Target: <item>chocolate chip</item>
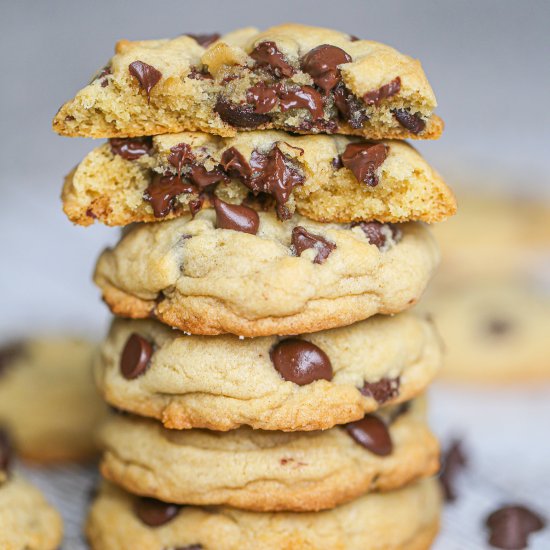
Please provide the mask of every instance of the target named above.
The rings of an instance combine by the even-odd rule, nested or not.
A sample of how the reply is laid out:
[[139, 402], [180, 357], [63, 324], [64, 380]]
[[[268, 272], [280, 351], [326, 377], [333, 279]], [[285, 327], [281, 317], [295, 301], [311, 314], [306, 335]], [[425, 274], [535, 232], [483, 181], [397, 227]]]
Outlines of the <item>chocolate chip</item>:
[[379, 143], [378, 144], [357, 142], [348, 144], [344, 152], [341, 156], [342, 162], [345, 167], [351, 170], [358, 181], [365, 183], [371, 187], [378, 185], [378, 177], [375, 172], [383, 163], [388, 156], [389, 146]]
[[343, 167], [343, 164], [341, 159], [340, 156], [337, 156], [333, 158], [332, 163], [331, 163], [333, 168], [336, 170], [338, 170]]
[[13, 455], [13, 451], [10, 439], [6, 430], [0, 427], [0, 471], [7, 472], [10, 466]]
[[217, 101], [214, 110], [224, 122], [238, 128], [254, 128], [267, 123], [271, 120], [270, 116], [266, 114], [261, 114], [254, 112], [254, 108], [250, 105], [241, 105], [232, 103], [221, 97]]
[[280, 95], [280, 110], [283, 112], [293, 109], [301, 108], [309, 110], [314, 120], [324, 117], [324, 106], [323, 99], [319, 92], [310, 86], [301, 86], [295, 90], [285, 92]]
[[395, 398], [399, 395], [400, 379], [399, 377], [395, 378], [383, 378], [376, 382], [365, 382], [363, 386], [360, 390], [360, 393], [365, 396], [374, 398], [380, 405], [390, 400]]
[[203, 550], [204, 547], [200, 544], [192, 544], [194, 545], [180, 546], [176, 547], [172, 550]]
[[418, 113], [412, 114], [408, 111], [404, 109], [397, 109], [393, 111], [395, 117], [400, 124], [405, 128], [410, 131], [414, 134], [417, 134], [421, 132], [425, 129], [426, 123], [421, 117]]
[[459, 440], [454, 440], [442, 455], [442, 463], [439, 475], [439, 479], [444, 495], [446, 501], [450, 502], [456, 500], [457, 497], [454, 485], [455, 479], [457, 475], [467, 464], [467, 460]]
[[255, 60], [257, 66], [268, 69], [271, 73], [277, 77], [290, 77], [295, 73], [295, 69], [286, 61], [282, 53], [277, 47], [275, 43], [271, 41], [265, 41], [258, 44], [250, 54], [250, 57]]
[[101, 80], [100, 85], [100, 86], [104, 88], [109, 85], [109, 80], [107, 77], [112, 74], [111, 68], [110, 66], [106, 66], [98, 73], [94, 80]]
[[186, 36], [194, 39], [198, 44], [204, 48], [208, 48], [208, 47], [219, 39], [221, 35], [217, 33], [207, 34], [195, 34], [187, 33]]
[[375, 221], [370, 222], [360, 222], [352, 225], [355, 226], [359, 226], [368, 239], [369, 243], [374, 245], [381, 249], [386, 245], [388, 237], [390, 237], [397, 242], [401, 239], [401, 232], [394, 224], [385, 224]]
[[333, 376], [333, 369], [329, 358], [319, 347], [307, 341], [296, 338], [289, 338], [281, 341], [272, 348], [270, 356], [275, 368], [285, 381], [289, 381], [301, 386], [309, 384], [317, 380], [332, 380]]
[[94, 211], [93, 211], [91, 207], [88, 207], [86, 210], [86, 216], [91, 218], [93, 219], [97, 219], [97, 216]]
[[155, 499], [147, 497], [140, 497], [135, 504], [135, 512], [138, 518], [146, 525], [150, 527], [159, 527], [173, 520], [178, 514], [180, 510], [180, 506], [173, 504], [165, 503]]
[[270, 87], [262, 83], [253, 86], [247, 90], [247, 102], [254, 106], [254, 112], [260, 114], [264, 114], [269, 112], [276, 106], [279, 101], [278, 94], [278, 90], [273, 87]]
[[508, 320], [504, 319], [491, 319], [487, 325], [487, 331], [492, 335], [496, 336], [500, 336], [508, 333], [512, 330], [513, 326], [512, 322]]
[[145, 90], [149, 101], [150, 99], [150, 92], [160, 80], [162, 76], [162, 73], [152, 66], [139, 60], [129, 64], [129, 71], [131, 75], [137, 79], [141, 88]]
[[242, 154], [234, 147], [230, 147], [221, 155], [221, 164], [225, 171], [232, 177], [239, 178], [244, 180], [252, 176], [252, 169]]
[[363, 95], [363, 101], [368, 105], [379, 105], [380, 102], [396, 94], [400, 91], [401, 87], [401, 80], [399, 76], [387, 84], [382, 86], [376, 90], [369, 91]]
[[216, 222], [217, 228], [239, 231], [255, 235], [259, 228], [259, 217], [256, 211], [246, 206], [229, 204], [214, 196], [214, 206], [216, 213]]
[[355, 42], [361, 40], [360, 38], [355, 35], [349, 35], [349, 38], [351, 42]]
[[204, 202], [205, 198], [201, 196], [200, 195], [198, 199], [191, 200], [188, 204], [189, 210], [193, 218], [195, 217], [198, 212], [202, 209]]
[[195, 156], [192, 151], [190, 145], [184, 143], [180, 143], [170, 148], [170, 153], [168, 157], [168, 162], [178, 170], [180, 174], [185, 164], [189, 164], [195, 160]]
[[326, 93], [333, 89], [339, 83], [341, 79], [340, 71], [338, 67], [343, 64], [351, 62], [352, 58], [345, 51], [338, 47], [325, 44], [312, 49], [302, 58], [301, 63], [303, 71], [310, 75], [317, 86], [318, 86]]
[[137, 333], [133, 333], [128, 339], [121, 354], [120, 367], [121, 374], [128, 380], [134, 379], [145, 373], [148, 368], [151, 357], [153, 353], [153, 347], [151, 343]]
[[227, 181], [228, 179], [226, 175], [218, 169], [214, 169], [208, 172], [204, 166], [194, 164], [190, 168], [190, 172], [186, 175], [191, 181], [194, 184], [201, 190], [205, 189], [211, 185], [218, 183], [222, 181]]
[[360, 129], [369, 118], [364, 107], [364, 103], [351, 93], [341, 84], [336, 87], [333, 94], [334, 102], [336, 107], [341, 116], [353, 129]]
[[396, 420], [401, 416], [409, 412], [411, 405], [410, 401], [407, 401], [394, 406], [390, 407], [386, 415], [387, 422], [391, 425]]
[[206, 67], [198, 68], [193, 66], [190, 71], [188, 75], [188, 78], [198, 80], [212, 80], [213, 76], [209, 73]]
[[389, 431], [385, 423], [379, 418], [373, 415], [366, 415], [364, 418], [358, 421], [346, 424], [345, 428], [350, 436], [359, 444], [373, 453], [380, 456], [386, 456], [392, 453], [393, 445]]
[[0, 349], [0, 375], [16, 360], [24, 355], [25, 351], [25, 345], [23, 341], [15, 341], [3, 345]]
[[177, 206], [176, 197], [183, 193], [192, 193], [196, 192], [196, 188], [191, 183], [186, 183], [177, 175], [164, 175], [156, 174], [151, 183], [144, 192], [143, 198], [150, 203], [153, 209], [154, 217], [159, 218], [164, 217]]
[[486, 520], [486, 526], [490, 529], [490, 534], [488, 542], [492, 546], [503, 549], [512, 550], [519, 550], [527, 547], [529, 535], [544, 528], [546, 523], [543, 518], [526, 507], [519, 505], [509, 505], [501, 508], [490, 514]]
[[149, 137], [144, 137], [140, 138], [110, 138], [109, 142], [112, 153], [118, 155], [127, 160], [135, 160], [144, 155], [149, 154], [152, 148], [152, 139]]
[[335, 244], [318, 235], [311, 234], [304, 227], [296, 226], [292, 232], [292, 238], [291, 242], [298, 256], [300, 256], [304, 250], [314, 248], [317, 253], [314, 259], [314, 263], [321, 264], [326, 260], [332, 251], [336, 248]]

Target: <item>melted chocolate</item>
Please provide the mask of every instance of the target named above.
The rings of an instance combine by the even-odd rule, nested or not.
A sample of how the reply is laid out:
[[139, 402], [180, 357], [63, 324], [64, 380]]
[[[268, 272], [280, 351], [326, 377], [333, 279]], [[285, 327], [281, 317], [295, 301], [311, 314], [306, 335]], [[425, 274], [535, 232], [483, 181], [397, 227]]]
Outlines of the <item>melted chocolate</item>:
[[404, 109], [397, 109], [393, 111], [395, 117], [400, 124], [405, 128], [414, 134], [417, 134], [421, 132], [425, 129], [426, 123], [418, 113], [412, 114], [408, 111]]
[[246, 206], [229, 204], [215, 197], [213, 198], [216, 214], [217, 228], [233, 230], [252, 234], [256, 234], [259, 228], [259, 217], [256, 211]]
[[290, 77], [295, 73], [295, 69], [286, 61], [282, 53], [277, 47], [275, 43], [271, 41], [265, 41], [258, 44], [250, 54], [250, 57], [256, 61], [256, 65], [266, 69], [278, 78], [285, 77]]
[[177, 175], [163, 175], [156, 174], [144, 193], [144, 199], [151, 204], [155, 217], [160, 218], [164, 217], [177, 206], [176, 197], [183, 193], [195, 193], [197, 190], [191, 183], [186, 183]]
[[399, 77], [397, 77], [389, 83], [380, 87], [376, 90], [369, 91], [363, 95], [363, 101], [368, 105], [379, 105], [380, 102], [396, 94], [400, 91], [401, 87], [401, 81]]
[[252, 105], [241, 105], [235, 104], [221, 97], [219, 97], [216, 103], [214, 110], [224, 122], [238, 128], [254, 128], [264, 124], [267, 124], [271, 119], [269, 115], [265, 114], [256, 113]]
[[385, 423], [379, 417], [372, 415], [367, 415], [361, 420], [346, 424], [345, 428], [349, 435], [359, 444], [376, 455], [386, 456], [392, 453], [393, 446], [389, 431]]
[[389, 146], [379, 143], [375, 144], [371, 143], [360, 143], [349, 143], [341, 157], [344, 166], [352, 171], [357, 180], [366, 184], [371, 187], [378, 185], [378, 178], [375, 171], [381, 166], [387, 157], [389, 149]]
[[326, 94], [336, 86], [341, 80], [339, 66], [343, 64], [351, 62], [352, 58], [343, 50], [335, 46], [325, 44], [317, 47], [311, 50], [301, 60], [302, 70], [311, 76], [315, 84], [321, 88]]
[[131, 75], [137, 79], [140, 86], [146, 93], [149, 101], [150, 99], [150, 93], [162, 77], [162, 73], [152, 66], [141, 61], [135, 61], [129, 65], [129, 71]]
[[292, 238], [291, 242], [298, 256], [300, 256], [304, 250], [314, 248], [317, 253], [313, 263], [323, 264], [332, 251], [336, 248], [335, 244], [318, 235], [311, 234], [304, 228], [300, 226], [296, 226], [292, 232]]
[[142, 156], [150, 153], [152, 148], [152, 138], [148, 137], [144, 137], [140, 138], [110, 138], [109, 142], [112, 153], [118, 155], [127, 160], [135, 160]]

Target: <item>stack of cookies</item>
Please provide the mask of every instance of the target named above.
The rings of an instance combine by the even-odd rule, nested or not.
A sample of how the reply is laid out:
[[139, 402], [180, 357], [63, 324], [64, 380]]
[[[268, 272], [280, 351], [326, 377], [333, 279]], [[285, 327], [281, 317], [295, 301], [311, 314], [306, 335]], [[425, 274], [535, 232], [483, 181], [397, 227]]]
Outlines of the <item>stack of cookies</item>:
[[62, 135], [110, 138], [87, 156], [66, 179], [63, 194], [64, 210], [74, 223], [127, 226], [119, 243], [100, 256], [94, 276], [105, 301], [116, 316], [96, 363], [96, 379], [104, 399], [117, 410], [103, 430], [102, 485], [89, 513], [87, 535], [93, 549], [209, 550], [242, 549], [419, 549], [429, 547], [438, 529], [440, 501], [433, 475], [438, 469], [438, 444], [427, 425], [423, 393], [441, 365], [441, 344], [429, 320], [404, 311], [418, 302], [438, 262], [438, 251], [424, 223], [441, 221], [456, 211], [455, 199], [442, 180], [411, 146], [393, 139], [439, 137], [443, 122], [433, 114], [436, 100], [419, 63], [387, 46], [334, 31], [297, 25], [282, 25], [261, 33], [249, 27], [226, 35], [186, 35], [170, 40], [119, 42], [113, 59], [55, 116], [54, 129]]

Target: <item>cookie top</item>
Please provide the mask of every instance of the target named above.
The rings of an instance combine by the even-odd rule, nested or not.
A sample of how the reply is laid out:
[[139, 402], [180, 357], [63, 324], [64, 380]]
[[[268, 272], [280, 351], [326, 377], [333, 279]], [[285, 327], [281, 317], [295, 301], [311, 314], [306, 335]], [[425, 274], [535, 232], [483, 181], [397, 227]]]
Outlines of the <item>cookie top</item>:
[[434, 285], [419, 307], [422, 311], [429, 312], [441, 334], [445, 347], [442, 375], [446, 378], [459, 381], [492, 384], [531, 382], [550, 379], [550, 343], [547, 337], [547, 330], [550, 325], [550, 296], [548, 291], [536, 288], [531, 282], [514, 279], [504, 279], [487, 278], [478, 280]]
[[101, 289], [105, 300], [115, 314], [143, 319], [153, 314], [167, 325], [197, 334], [213, 335], [227, 332], [244, 336], [313, 332], [350, 324], [378, 313], [397, 313], [411, 306], [419, 299], [438, 261], [438, 250], [427, 230], [419, 224], [403, 224], [398, 228], [373, 222], [355, 226], [317, 223], [298, 215], [285, 222], [279, 221], [273, 212], [257, 212], [249, 208], [220, 202], [217, 208], [201, 210], [193, 220], [189, 215], [161, 223], [141, 225], [129, 230], [115, 248], [104, 252], [97, 263], [94, 280]]
[[344, 426], [323, 431], [286, 433], [242, 428], [223, 433], [206, 430], [168, 430], [155, 421], [126, 415], [115, 415], [101, 433], [105, 451], [101, 466], [103, 476], [135, 494], [181, 504], [208, 505], [226, 505], [256, 511], [313, 511], [330, 508], [357, 498], [367, 492], [392, 490], [437, 472], [439, 451], [437, 441], [427, 427], [423, 403], [409, 402], [401, 405], [385, 407], [380, 412]]
[[206, 41], [185, 35], [169, 40], [119, 41], [114, 56], [76, 96], [62, 106], [53, 121], [54, 130], [63, 135], [91, 137], [130, 137], [198, 130], [224, 136], [234, 135], [239, 130], [276, 128], [301, 133], [337, 133], [362, 135], [371, 139], [399, 138], [438, 138], [443, 129], [443, 122], [433, 114], [436, 105], [435, 97], [419, 62], [385, 45], [332, 30], [286, 23], [261, 32], [252, 28], [240, 29], [214, 41]]
[[[288, 219], [294, 211], [318, 221], [347, 223], [362, 221], [399, 222], [413, 221], [436, 222], [444, 220], [456, 211], [456, 202], [452, 193], [440, 177], [413, 148], [403, 142], [391, 141], [375, 143], [342, 136], [297, 136], [275, 131], [252, 131], [239, 134], [233, 138], [222, 138], [199, 132], [187, 132], [158, 136], [151, 138], [115, 139], [93, 150], [66, 178], [62, 196], [64, 210], [72, 222], [87, 226], [97, 220], [108, 225], [125, 225], [135, 222], [148, 222], [180, 216], [194, 208], [207, 191], [230, 203], [240, 203], [253, 197], [272, 202], [280, 219]], [[209, 203], [207, 199], [199, 207]]]
[[368, 550], [387, 548], [398, 550], [427, 550], [437, 532], [440, 512], [440, 500], [439, 489], [435, 480], [426, 480], [399, 490], [381, 494], [371, 494], [329, 511], [304, 513], [283, 512], [275, 513], [248, 512], [227, 507], [181, 507], [163, 504], [158, 501], [136, 498], [111, 485], [104, 484], [90, 511], [86, 527], [86, 533], [93, 550], [161, 550], [165, 548], [186, 548], [190, 550], [228, 550], [236, 548], [244, 550], [282, 550], [343, 550], [349, 548]]
[[94, 387], [91, 369], [94, 346], [87, 341], [59, 337], [34, 339], [0, 347], [0, 423], [8, 427], [13, 438], [15, 447], [23, 458], [41, 462], [50, 462], [88, 459], [98, 452], [94, 440], [94, 430], [108, 411]]
[[61, 543], [63, 528], [60, 515], [45, 499], [40, 491], [16, 474], [11, 474], [4, 482], [0, 481], [0, 548], [8, 550], [56, 550]]
[[[275, 336], [241, 340], [232, 334], [210, 337], [186, 335], [152, 320], [115, 320], [97, 358], [94, 374], [100, 391], [108, 402], [119, 409], [159, 419], [166, 427], [179, 429], [198, 428], [229, 430], [245, 425], [258, 429], [287, 431], [324, 429], [358, 419], [384, 405], [403, 402], [421, 393], [436, 375], [442, 360], [440, 341], [431, 323], [420, 317], [405, 313], [393, 317], [379, 316], [345, 327], [289, 338]], [[292, 368], [298, 361], [300, 369]]]

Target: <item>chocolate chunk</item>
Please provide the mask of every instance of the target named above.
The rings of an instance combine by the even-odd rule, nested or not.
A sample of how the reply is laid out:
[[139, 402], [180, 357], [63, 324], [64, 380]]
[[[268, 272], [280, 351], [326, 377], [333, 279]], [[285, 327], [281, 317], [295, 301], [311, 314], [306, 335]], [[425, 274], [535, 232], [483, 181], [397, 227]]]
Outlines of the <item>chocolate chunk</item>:
[[378, 185], [378, 177], [375, 172], [383, 163], [388, 156], [389, 146], [379, 143], [378, 144], [357, 142], [348, 144], [344, 152], [341, 156], [342, 162], [345, 167], [351, 170], [358, 181], [365, 183], [371, 187]]
[[211, 185], [224, 181], [228, 181], [227, 177], [224, 173], [217, 169], [207, 171], [204, 166], [193, 164], [190, 168], [190, 172], [186, 175], [191, 181], [194, 184], [201, 190], [205, 189]]
[[296, 338], [288, 338], [277, 343], [270, 352], [270, 356], [275, 368], [285, 381], [289, 381], [301, 386], [309, 384], [317, 380], [332, 380], [333, 376], [333, 369], [329, 358], [320, 348], [310, 342]]
[[177, 169], [179, 174], [180, 174], [185, 164], [190, 164], [195, 160], [195, 156], [192, 151], [190, 145], [184, 143], [180, 143], [170, 148], [170, 153], [168, 157], [168, 162]]
[[229, 204], [215, 197], [213, 198], [216, 215], [216, 220], [217, 228], [239, 231], [255, 235], [259, 228], [259, 217], [256, 211], [246, 206]]
[[121, 374], [128, 380], [134, 379], [145, 373], [148, 368], [151, 357], [153, 353], [153, 347], [151, 343], [137, 333], [133, 333], [128, 339], [121, 354], [120, 367]]
[[270, 87], [261, 83], [260, 84], [253, 86], [247, 90], [247, 102], [254, 106], [254, 112], [260, 114], [264, 114], [269, 112], [276, 106], [279, 101], [278, 94], [278, 90], [273, 87]]
[[340, 156], [336, 156], [338, 157], [334, 157], [331, 164], [335, 170], [338, 170], [343, 167], [343, 164], [341, 159]]
[[360, 390], [361, 394], [367, 397], [371, 397], [375, 399], [377, 403], [382, 404], [390, 400], [395, 398], [399, 395], [400, 379], [399, 377], [395, 378], [383, 378], [376, 382], [365, 382], [363, 386]]
[[0, 375], [16, 360], [20, 357], [24, 355], [25, 351], [25, 345], [23, 341], [16, 341], [3, 345], [0, 349]]
[[109, 142], [112, 153], [118, 155], [127, 160], [135, 160], [144, 155], [149, 154], [152, 148], [152, 139], [149, 137], [145, 137], [141, 138], [110, 138]]
[[0, 427], [0, 471], [7, 472], [10, 466], [13, 455], [13, 451], [10, 439], [6, 430]]
[[439, 476], [439, 480], [444, 494], [445, 500], [449, 502], [456, 500], [457, 497], [454, 485], [455, 479], [458, 473], [466, 466], [467, 462], [466, 458], [459, 440], [453, 440], [442, 456], [442, 463]]
[[176, 547], [172, 550], [203, 550], [204, 547], [200, 544], [192, 544], [194, 545], [180, 546]]
[[334, 91], [333, 97], [335, 105], [342, 118], [353, 128], [357, 129], [361, 128], [368, 119], [368, 116], [362, 102], [342, 85], [338, 85]]
[[191, 183], [185, 183], [178, 175], [164, 175], [156, 174], [153, 179], [152, 183], [148, 186], [143, 195], [144, 199], [150, 203], [153, 209], [154, 216], [158, 218], [165, 217], [172, 210], [176, 207], [177, 203], [176, 199], [179, 194], [186, 193], [192, 193], [196, 192], [196, 188]]
[[212, 80], [213, 76], [209, 73], [205, 66], [199, 69], [200, 68], [195, 67], [191, 67], [191, 69], [188, 75], [188, 78], [198, 80]]
[[186, 33], [186, 37], [187, 36], [194, 39], [198, 44], [204, 48], [208, 48], [208, 47], [219, 39], [221, 35], [217, 33], [207, 34], [196, 34]]
[[339, 65], [351, 62], [352, 58], [345, 51], [338, 47], [325, 44], [312, 49], [302, 58], [301, 62], [302, 70], [311, 76], [316, 85], [318, 86], [326, 93], [333, 89], [341, 80]]
[[271, 119], [268, 114], [262, 114], [254, 112], [254, 108], [250, 105], [241, 105], [232, 103], [221, 97], [219, 97], [216, 103], [214, 110], [224, 122], [238, 128], [254, 128], [263, 124], [267, 124]]
[[205, 198], [203, 195], [200, 195], [198, 199], [191, 200], [188, 204], [189, 210], [192, 216], [193, 219], [202, 208], [205, 200]]
[[386, 245], [389, 235], [394, 241], [398, 242], [401, 237], [401, 232], [394, 224], [385, 224], [375, 221], [369, 222], [360, 222], [352, 226], [359, 226], [368, 239], [369, 243], [374, 245], [381, 249]]
[[426, 123], [421, 117], [418, 113], [412, 114], [408, 111], [404, 109], [397, 109], [393, 111], [395, 117], [400, 124], [405, 128], [414, 134], [417, 134], [421, 132], [425, 129]]
[[252, 176], [252, 169], [242, 154], [234, 147], [230, 147], [221, 155], [221, 164], [223, 168], [230, 176], [235, 178], [246, 179]]
[[491, 319], [487, 325], [487, 331], [492, 335], [496, 336], [500, 336], [508, 333], [513, 329], [513, 324], [511, 321], [504, 319]]
[[317, 253], [313, 263], [322, 264], [336, 247], [336, 245], [322, 237], [308, 232], [304, 227], [296, 226], [292, 232], [292, 239], [291, 241], [297, 255], [300, 256], [304, 250], [314, 248]]
[[159, 527], [173, 520], [178, 514], [180, 510], [180, 506], [173, 504], [165, 503], [155, 499], [147, 497], [140, 497], [135, 504], [135, 512], [138, 518], [146, 525], [150, 527]]
[[277, 77], [290, 77], [295, 73], [295, 69], [286, 61], [282, 53], [277, 47], [275, 43], [271, 41], [266, 41], [258, 44], [250, 54], [250, 57], [255, 60], [257, 66], [268, 69], [271, 73]]
[[401, 80], [399, 76], [387, 84], [382, 86], [376, 90], [369, 91], [363, 95], [363, 101], [368, 105], [379, 105], [380, 102], [396, 94], [400, 91], [401, 87]]
[[351, 42], [355, 42], [361, 40], [360, 38], [355, 35], [349, 35], [349, 38]]
[[323, 99], [319, 92], [310, 86], [302, 86], [293, 91], [289, 91], [285, 92], [280, 95], [280, 110], [283, 112], [293, 109], [302, 108], [309, 110], [314, 121], [324, 116], [324, 106]]
[[501, 508], [490, 514], [486, 520], [486, 526], [490, 529], [489, 544], [494, 547], [509, 550], [519, 550], [527, 547], [529, 535], [544, 528], [546, 523], [543, 518], [526, 507], [519, 505], [509, 505]]
[[131, 75], [137, 79], [141, 88], [145, 90], [149, 101], [150, 99], [150, 92], [160, 80], [162, 76], [162, 73], [152, 66], [139, 60], [129, 64], [129, 71]]
[[350, 436], [359, 444], [373, 453], [380, 456], [386, 456], [392, 453], [393, 447], [392, 440], [386, 425], [379, 417], [372, 415], [366, 415], [363, 419], [346, 424], [345, 428]]

